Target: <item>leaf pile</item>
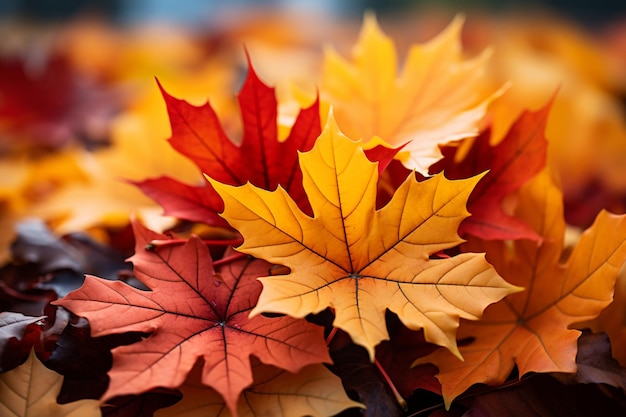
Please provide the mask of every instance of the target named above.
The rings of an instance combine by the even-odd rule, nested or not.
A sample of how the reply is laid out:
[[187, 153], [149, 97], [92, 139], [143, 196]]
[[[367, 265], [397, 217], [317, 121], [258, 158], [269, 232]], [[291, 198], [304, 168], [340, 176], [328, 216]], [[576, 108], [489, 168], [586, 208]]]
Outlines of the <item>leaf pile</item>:
[[[554, 85], [539, 107], [519, 101], [520, 113], [508, 114], [501, 105], [514, 99], [492, 68], [488, 49], [468, 59], [461, 45], [462, 18], [457, 18], [428, 43], [412, 45], [400, 70], [393, 41], [382, 32], [373, 14], [367, 14], [350, 60], [328, 48], [320, 62], [315, 99], [301, 106], [312, 94], [295, 88], [288, 93], [264, 83], [253, 46], [247, 54], [246, 75], [236, 101], [228, 105], [219, 92], [199, 106], [191, 93], [172, 93], [181, 87], [165, 70], [153, 87], [162, 111], [153, 110], [151, 94], [139, 98], [118, 121], [120, 131], [101, 150], [82, 149], [65, 135], [78, 148], [66, 149], [52, 136], [48, 143], [35, 132], [51, 120], [64, 123], [76, 104], [67, 103], [55, 113], [54, 105], [33, 99], [48, 87], [47, 77], [31, 85], [22, 72], [17, 85], [0, 84], [0, 100], [31, 91], [14, 108], [0, 101], [0, 117], [13, 121], [2, 126], [12, 135], [30, 135], [29, 147], [46, 148], [37, 168], [11, 147], [10, 165], [20, 178], [1, 180], [0, 211], [11, 230], [0, 249], [0, 415], [15, 416], [225, 417], [296, 416], [443, 416], [570, 415], [590, 416], [603, 405], [616, 415], [626, 411], [624, 354], [624, 274], [618, 274], [626, 258], [626, 216], [610, 213], [604, 204], [579, 207], [592, 221], [585, 230], [572, 228], [567, 221], [572, 212], [567, 175], [550, 132], [554, 114], [562, 111], [561, 89]], [[72, 66], [97, 72], [103, 85], [128, 80], [95, 53], [90, 61], [71, 54], [50, 66], [70, 86]], [[205, 56], [174, 42], [187, 76], [221, 54]], [[154, 143], [150, 117], [158, 114], [157, 133], [170, 139]], [[133, 57], [135, 49], [99, 38], [100, 46], [113, 45]], [[34, 213], [46, 221], [23, 220]], [[228, 80], [215, 71], [214, 82]], [[156, 202], [165, 215], [154, 214]], [[135, 141], [132, 132], [146, 133]]]

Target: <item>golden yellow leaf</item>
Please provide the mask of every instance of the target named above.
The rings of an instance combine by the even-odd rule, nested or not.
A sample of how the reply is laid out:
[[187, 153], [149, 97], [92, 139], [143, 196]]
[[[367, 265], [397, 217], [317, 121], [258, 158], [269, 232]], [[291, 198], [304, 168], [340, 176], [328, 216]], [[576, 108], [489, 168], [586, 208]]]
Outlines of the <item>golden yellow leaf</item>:
[[484, 75], [485, 62], [489, 55], [489, 50], [470, 60], [464, 60], [460, 40], [463, 18], [458, 17], [439, 35], [427, 43], [412, 45], [402, 71], [398, 76], [396, 50], [391, 40], [382, 33], [373, 14], [366, 14], [360, 37], [353, 50], [353, 62], [348, 62], [331, 49], [326, 51], [321, 84], [321, 97], [332, 105], [337, 122], [346, 135], [353, 138], [360, 138], [366, 142], [378, 137], [395, 147], [406, 144], [401, 155], [405, 166], [426, 174], [428, 166], [441, 158], [437, 144], [477, 135], [479, 122], [485, 114], [486, 107], [494, 96], [485, 94], [480, 84]]
[[0, 416], [5, 417], [101, 417], [98, 400], [81, 400], [65, 404], [58, 404], [57, 399], [63, 380], [62, 376], [46, 368], [32, 352], [26, 362], [13, 370], [0, 375]]
[[[306, 416], [321, 417], [332, 416], [350, 407], [363, 407], [362, 405], [349, 399], [346, 394], [339, 378], [322, 365], [308, 365], [295, 374], [262, 363], [251, 357], [255, 382], [242, 393], [237, 405], [237, 417], [259, 417], [263, 416], [286, 417], [302, 417]], [[154, 417], [231, 417], [232, 415], [223, 398], [214, 390], [201, 383], [201, 367], [197, 365], [192, 370], [186, 382], [180, 389], [183, 394], [183, 399], [172, 407], [157, 411]]]
[[373, 359], [375, 345], [388, 338], [385, 321], [385, 309], [393, 310], [410, 329], [424, 328], [426, 339], [458, 353], [455, 338], [459, 317], [477, 320], [485, 306], [519, 289], [504, 282], [479, 253], [465, 253], [445, 259], [430, 259], [434, 254], [463, 242], [456, 232], [460, 223], [468, 214], [465, 208], [467, 197], [481, 176], [451, 182], [441, 174], [419, 184], [411, 173], [396, 192], [389, 204], [379, 211], [375, 210], [378, 169], [367, 159], [359, 145], [342, 134], [331, 116], [312, 151], [299, 155], [304, 187], [314, 212], [313, 218], [303, 214], [282, 187], [273, 192], [262, 190], [249, 184], [239, 187], [228, 186], [209, 179], [225, 203], [224, 218], [245, 237], [239, 251], [291, 268], [291, 274], [261, 278], [264, 287], [257, 306], [251, 313], [276, 312], [301, 317], [332, 307], [336, 313], [333, 325], [348, 332], [356, 343], [365, 347]]

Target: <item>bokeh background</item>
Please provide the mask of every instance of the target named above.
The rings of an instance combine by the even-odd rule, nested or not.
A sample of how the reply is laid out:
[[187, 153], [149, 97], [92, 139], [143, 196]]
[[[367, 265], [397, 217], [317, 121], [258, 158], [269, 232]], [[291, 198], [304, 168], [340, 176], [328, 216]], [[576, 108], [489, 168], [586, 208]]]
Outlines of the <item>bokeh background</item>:
[[626, 4], [620, 0], [587, 1], [583, 0], [530, 0], [521, 2], [516, 0], [349, 0], [342, 1], [322, 0], [302, 0], [298, 1], [280, 0], [239, 0], [229, 1], [207, 0], [188, 0], [182, 3], [166, 0], [138, 0], [134, 1], [112, 0], [68, 0], [61, 2], [51, 2], [43, 0], [5, 0], [0, 5], [0, 13], [5, 17], [27, 17], [39, 20], [63, 20], [87, 13], [97, 13], [113, 22], [125, 24], [143, 22], [150, 20], [164, 20], [187, 24], [198, 25], [202, 24], [216, 14], [228, 9], [255, 7], [268, 7], [284, 9], [313, 10], [348, 17], [360, 16], [365, 10], [374, 10], [380, 13], [394, 13], [429, 8], [456, 10], [478, 10], [498, 13], [516, 11], [537, 11], [549, 13], [556, 13], [590, 26], [595, 26], [623, 18], [626, 12]]

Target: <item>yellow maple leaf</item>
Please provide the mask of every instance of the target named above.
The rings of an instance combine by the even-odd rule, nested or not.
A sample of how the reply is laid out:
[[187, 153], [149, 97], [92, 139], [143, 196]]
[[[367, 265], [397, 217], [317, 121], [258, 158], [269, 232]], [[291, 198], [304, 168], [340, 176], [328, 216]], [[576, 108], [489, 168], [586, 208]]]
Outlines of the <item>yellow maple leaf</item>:
[[[317, 364], [306, 366], [295, 374], [264, 364], [252, 357], [251, 364], [254, 375], [254, 383], [243, 391], [237, 405], [237, 417], [267, 416], [284, 417], [309, 416], [322, 417], [334, 415], [345, 409], [353, 407], [363, 407], [363, 405], [349, 399], [342, 386], [340, 378], [335, 375], [322, 365]], [[173, 406], [156, 412], [155, 417], [184, 417], [207, 416], [232, 417], [233, 415], [226, 405], [223, 398], [215, 390], [201, 383], [201, 366], [196, 365], [191, 371], [185, 383], [180, 389], [183, 395], [183, 400]]]
[[626, 257], [626, 216], [613, 215], [603, 211], [598, 216], [594, 225], [583, 233], [567, 263], [561, 263], [565, 225], [561, 193], [545, 170], [521, 191], [517, 215], [530, 224], [544, 239], [539, 243], [527, 240], [516, 241], [512, 247], [501, 241], [471, 242], [472, 248], [486, 248], [488, 259], [500, 274], [512, 283], [526, 287], [527, 291], [509, 296], [504, 300], [487, 308], [483, 318], [477, 322], [462, 322], [458, 333], [460, 338], [474, 338], [473, 342], [460, 348], [465, 361], [461, 362], [441, 349], [415, 363], [433, 363], [439, 367], [438, 377], [446, 405], [476, 382], [497, 385], [505, 381], [516, 364], [521, 376], [529, 372], [576, 372], [577, 342], [581, 332], [570, 328], [575, 323], [596, 317], [611, 301], [618, 270]]
[[261, 278], [263, 290], [256, 308], [250, 313], [275, 312], [301, 317], [332, 307], [335, 312], [334, 326], [347, 331], [356, 343], [365, 347], [373, 360], [375, 345], [388, 338], [385, 321], [385, 310], [392, 310], [410, 329], [424, 328], [426, 339], [458, 353], [455, 338], [459, 317], [477, 320], [485, 306], [519, 289], [502, 280], [484, 258], [484, 254], [466, 253], [444, 259], [429, 259], [432, 255], [463, 242], [456, 232], [460, 222], [469, 214], [465, 209], [467, 197], [481, 176], [451, 182], [441, 174], [419, 184], [411, 173], [383, 209], [375, 211], [378, 172], [376, 164], [369, 161], [358, 144], [342, 134], [331, 116], [312, 151], [299, 155], [304, 187], [314, 212], [313, 218], [303, 214], [282, 187], [271, 193], [248, 184], [237, 188], [208, 179], [224, 200], [225, 208], [222, 216], [245, 237], [239, 251], [291, 268], [291, 274]]
[[481, 86], [485, 63], [490, 54], [488, 50], [471, 60], [464, 60], [460, 40], [463, 18], [458, 17], [439, 35], [424, 45], [416, 44], [411, 47], [401, 73], [397, 76], [397, 60], [396, 51], [392, 41], [382, 33], [373, 14], [366, 14], [360, 37], [353, 50], [353, 62], [348, 62], [331, 49], [326, 51], [320, 90], [322, 98], [331, 104], [338, 124], [349, 137], [360, 138], [366, 142], [379, 138], [395, 147], [405, 144], [401, 156], [406, 167], [427, 174], [428, 167], [442, 157], [437, 144], [478, 135], [478, 125], [495, 94], [485, 94]]
[[0, 374], [0, 414], [4, 417], [101, 417], [98, 400], [81, 400], [64, 404], [57, 404], [57, 398], [63, 382], [63, 377], [55, 372], [46, 368], [32, 352], [25, 363], [11, 371]]

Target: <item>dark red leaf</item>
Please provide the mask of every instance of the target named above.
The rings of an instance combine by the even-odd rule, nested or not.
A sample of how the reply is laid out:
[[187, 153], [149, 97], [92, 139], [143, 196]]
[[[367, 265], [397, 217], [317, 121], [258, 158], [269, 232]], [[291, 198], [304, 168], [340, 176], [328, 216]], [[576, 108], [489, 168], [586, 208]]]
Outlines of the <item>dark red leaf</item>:
[[535, 375], [519, 385], [491, 392], [477, 397], [472, 407], [464, 416], [469, 417], [561, 417], [565, 416], [574, 417], [621, 416], [626, 415], [626, 401], [622, 395], [616, 395], [601, 389], [596, 385], [581, 384], [573, 385], [564, 385], [548, 375]]
[[555, 375], [559, 380], [570, 383], [606, 384], [626, 390], [626, 369], [622, 367], [611, 355], [611, 345], [608, 337], [606, 333], [593, 334], [588, 330], [584, 330], [578, 340], [578, 350], [576, 358], [578, 369], [576, 374], [557, 374]]
[[517, 119], [501, 142], [494, 146], [490, 145], [491, 135], [489, 128], [475, 138], [471, 148], [461, 161], [457, 161], [460, 144], [442, 146], [444, 158], [432, 166], [429, 172], [433, 174], [443, 171], [447, 178], [454, 179], [466, 178], [490, 170], [477, 185], [468, 200], [468, 210], [473, 214], [463, 221], [459, 229], [461, 236], [469, 234], [485, 239], [525, 239], [540, 240], [540, 236], [526, 223], [506, 213], [502, 207], [502, 200], [529, 180], [543, 168], [546, 160], [547, 144], [544, 133], [552, 100], [541, 109], [533, 112], [526, 111]]

